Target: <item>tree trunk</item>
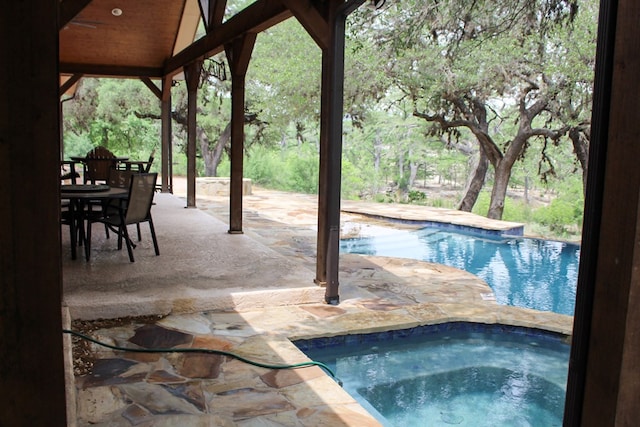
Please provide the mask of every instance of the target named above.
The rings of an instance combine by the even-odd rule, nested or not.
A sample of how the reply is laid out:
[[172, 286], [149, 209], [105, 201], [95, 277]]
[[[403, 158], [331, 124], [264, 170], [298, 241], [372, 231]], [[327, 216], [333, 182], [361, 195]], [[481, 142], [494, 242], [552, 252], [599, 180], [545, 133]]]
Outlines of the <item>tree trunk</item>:
[[380, 166], [383, 148], [383, 142], [379, 134], [379, 131], [376, 131], [376, 135], [374, 139], [374, 170], [377, 174], [380, 170]]
[[487, 217], [491, 219], [496, 219], [501, 220], [503, 215], [505, 200], [513, 163], [506, 162], [503, 159], [495, 168], [494, 184], [492, 189], [491, 200]]
[[579, 129], [574, 127], [569, 131], [568, 135], [572, 142], [575, 154], [580, 164], [582, 169], [583, 191], [583, 196], [586, 191], [587, 176], [588, 166], [588, 153], [589, 149], [588, 142], [588, 136]]
[[230, 139], [230, 124], [229, 122], [212, 149], [209, 139], [203, 131], [199, 132], [201, 153], [205, 162], [205, 176], [209, 176], [214, 177], [218, 176], [217, 169], [221, 161], [224, 149], [229, 143]]
[[413, 187], [417, 174], [419, 166], [419, 164], [413, 161], [410, 161], [409, 166], [410, 170], [409, 183], [409, 188]]
[[462, 211], [470, 212], [477, 201], [479, 194], [483, 188], [489, 165], [488, 159], [482, 148], [480, 148], [476, 157], [476, 161], [474, 166], [474, 170], [465, 190], [464, 196], [459, 204], [458, 209]]

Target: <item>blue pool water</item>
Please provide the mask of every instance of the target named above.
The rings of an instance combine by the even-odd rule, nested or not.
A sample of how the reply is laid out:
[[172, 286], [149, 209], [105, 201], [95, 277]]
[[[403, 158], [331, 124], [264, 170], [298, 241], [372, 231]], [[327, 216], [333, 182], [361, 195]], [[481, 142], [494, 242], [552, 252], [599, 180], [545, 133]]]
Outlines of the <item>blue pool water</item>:
[[498, 303], [569, 315], [574, 313], [580, 249], [578, 245], [564, 242], [516, 237], [505, 238], [451, 231], [440, 228], [427, 227], [417, 230], [407, 230], [391, 229], [387, 232], [378, 232], [373, 236], [341, 240], [341, 252], [415, 259], [447, 265], [467, 271], [480, 277], [490, 285]]
[[327, 364], [342, 382], [344, 389], [385, 426], [471, 426], [475, 427], [562, 426], [569, 353], [569, 345], [559, 336], [534, 330], [496, 325], [478, 325], [466, 323], [452, 323], [377, 334], [356, 335], [295, 342], [310, 358]]

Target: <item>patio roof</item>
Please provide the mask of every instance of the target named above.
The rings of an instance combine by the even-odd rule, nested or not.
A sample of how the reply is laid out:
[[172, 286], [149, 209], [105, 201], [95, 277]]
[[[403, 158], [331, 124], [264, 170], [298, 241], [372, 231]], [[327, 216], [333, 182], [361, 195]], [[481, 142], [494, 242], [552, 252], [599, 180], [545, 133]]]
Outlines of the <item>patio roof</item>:
[[120, 0], [92, 0], [73, 17], [63, 17], [59, 36], [60, 68], [63, 73], [78, 73], [100, 75], [145, 76], [162, 77], [166, 60], [193, 42], [200, 17], [197, 0], [139, 0], [132, 2], [124, 2]]
[[[198, 0], [140, 0], [125, 2], [121, 0], [61, 0], [59, 47], [60, 72], [62, 76], [74, 75], [160, 78], [180, 72], [182, 67], [192, 61], [221, 52], [225, 43], [247, 32], [257, 33], [291, 16], [291, 12], [279, 1], [259, 0], [223, 22], [223, 14], [229, 2], [222, 0], [201, 1], [206, 10], [204, 20]], [[207, 30], [206, 34], [194, 43], [198, 27], [202, 22]]]

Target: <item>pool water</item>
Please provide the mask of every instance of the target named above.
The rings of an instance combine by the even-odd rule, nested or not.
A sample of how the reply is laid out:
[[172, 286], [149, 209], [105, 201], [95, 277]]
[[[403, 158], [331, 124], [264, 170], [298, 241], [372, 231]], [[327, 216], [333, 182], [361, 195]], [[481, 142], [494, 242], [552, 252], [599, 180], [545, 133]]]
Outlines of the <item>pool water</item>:
[[388, 229], [384, 233], [378, 228], [373, 236], [343, 239], [341, 245], [341, 252], [415, 259], [447, 265], [467, 271], [478, 276], [487, 282], [492, 289], [498, 303], [569, 315], [574, 313], [580, 249], [578, 245], [564, 242], [516, 237], [503, 238], [477, 234], [448, 231], [440, 228], [427, 227], [417, 230]]
[[385, 426], [472, 426], [476, 427], [561, 426], [562, 422], [568, 368], [569, 346], [558, 336], [531, 330], [493, 325], [472, 326], [462, 323], [418, 328], [402, 335], [390, 337], [390, 333], [349, 336], [342, 340], [338, 337], [296, 343], [310, 358], [327, 364], [336, 374], [350, 394]]

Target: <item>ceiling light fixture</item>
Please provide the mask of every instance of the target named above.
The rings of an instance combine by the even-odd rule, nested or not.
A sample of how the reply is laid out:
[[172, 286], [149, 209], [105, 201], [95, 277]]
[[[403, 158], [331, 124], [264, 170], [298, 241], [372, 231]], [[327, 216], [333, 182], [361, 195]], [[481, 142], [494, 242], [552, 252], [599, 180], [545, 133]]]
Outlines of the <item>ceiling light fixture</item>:
[[115, 17], [121, 16], [123, 12], [122, 9], [118, 8], [113, 8], [111, 12], [113, 16], [117, 16]]

